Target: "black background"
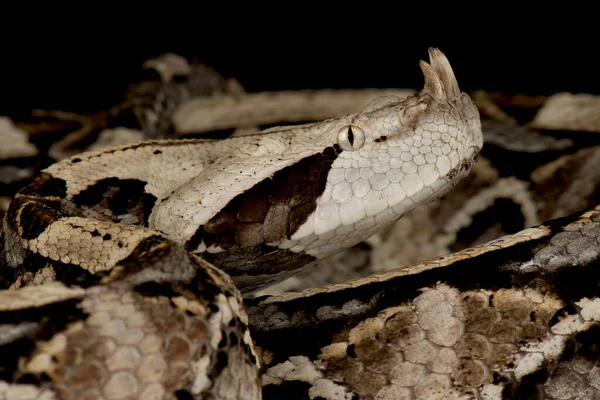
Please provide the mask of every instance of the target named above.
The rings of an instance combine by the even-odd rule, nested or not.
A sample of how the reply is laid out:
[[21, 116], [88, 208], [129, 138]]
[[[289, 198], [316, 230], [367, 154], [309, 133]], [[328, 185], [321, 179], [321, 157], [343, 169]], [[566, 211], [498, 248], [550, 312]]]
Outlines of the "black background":
[[147, 14], [106, 5], [100, 10], [92, 3], [87, 10], [38, 10], [34, 16], [22, 13], [2, 26], [2, 61], [0, 65], [0, 114], [15, 114], [38, 108], [89, 111], [105, 109], [119, 102], [128, 82], [134, 77], [143, 61], [166, 52], [175, 52], [211, 65], [226, 76], [235, 76], [248, 91], [315, 88], [408, 87], [419, 88], [423, 83], [417, 60], [426, 59], [428, 46], [437, 46], [448, 56], [463, 90], [483, 89], [508, 93], [547, 94], [559, 91], [600, 93], [598, 52], [599, 42], [594, 22], [581, 20], [587, 14], [593, 17], [593, 10], [576, 10], [575, 17], [565, 14], [554, 20], [536, 15], [519, 16], [520, 10], [479, 10], [479, 14], [451, 13], [437, 9], [433, 4], [421, 4], [421, 10], [409, 11], [401, 8], [375, 7], [353, 8], [342, 16], [335, 12], [322, 15], [323, 9], [286, 2], [288, 9], [269, 9], [280, 14], [251, 14], [232, 5], [217, 9], [205, 9], [201, 2], [188, 10], [178, 4], [165, 11], [156, 6]]

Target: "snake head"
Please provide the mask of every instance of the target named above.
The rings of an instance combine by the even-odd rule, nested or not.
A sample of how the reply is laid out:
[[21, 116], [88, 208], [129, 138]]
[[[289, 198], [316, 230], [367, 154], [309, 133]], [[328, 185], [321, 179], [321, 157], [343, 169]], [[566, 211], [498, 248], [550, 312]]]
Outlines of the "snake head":
[[318, 239], [311, 244], [313, 255], [322, 255], [364, 240], [418, 205], [443, 195], [465, 176], [476, 161], [483, 144], [480, 119], [477, 108], [468, 95], [460, 90], [451, 66], [442, 52], [432, 47], [429, 51], [430, 63], [421, 60], [420, 65], [424, 75], [424, 87], [419, 93], [409, 98], [385, 97], [374, 100], [362, 112], [340, 120], [330, 131], [337, 129], [337, 143], [333, 145], [338, 154], [331, 167], [324, 192], [317, 200], [318, 205], [312, 217], [291, 239], [300, 240], [311, 235], [334, 238], [322, 242]]
[[274, 127], [255, 135], [233, 138], [217, 142], [209, 153], [216, 156], [194, 178], [180, 185], [157, 204], [149, 219], [149, 225], [183, 242], [188, 250], [202, 254], [203, 258], [226, 271], [243, 290], [249, 290], [288, 276], [307, 264], [365, 240], [415, 207], [443, 194], [468, 173], [483, 145], [478, 111], [469, 96], [461, 92], [448, 61], [439, 50], [430, 49], [430, 63], [420, 62], [426, 82], [422, 91], [408, 98], [382, 97], [372, 102], [360, 113], [329, 120], [297, 126]]

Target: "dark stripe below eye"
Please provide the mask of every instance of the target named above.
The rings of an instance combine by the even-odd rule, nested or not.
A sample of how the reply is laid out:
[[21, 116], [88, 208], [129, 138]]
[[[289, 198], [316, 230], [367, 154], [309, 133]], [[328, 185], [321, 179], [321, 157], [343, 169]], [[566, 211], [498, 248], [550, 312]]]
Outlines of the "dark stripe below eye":
[[324, 191], [333, 160], [337, 158], [337, 153], [331, 146], [322, 152], [305, 158], [295, 164], [282, 169], [260, 182], [250, 189], [236, 196], [212, 218], [199, 228], [186, 244], [187, 251], [195, 251], [202, 241], [208, 248], [212, 245], [225, 249], [229, 249], [236, 246], [245, 247], [278, 241], [284, 238], [290, 238], [315, 210], [316, 200]]
[[[265, 245], [292, 236], [316, 209], [316, 199], [324, 192], [330, 167], [339, 154], [333, 147], [328, 147], [321, 152], [305, 158], [293, 165], [283, 168], [270, 177], [263, 180], [247, 191], [236, 196], [212, 218], [199, 228], [185, 245], [187, 251], [195, 251], [202, 242], [207, 247], [213, 246], [220, 247], [228, 252], [217, 255], [203, 254], [212, 262], [230, 274], [239, 275], [239, 271], [247, 269], [248, 263], [239, 255], [252, 251], [257, 253], [254, 258], [258, 261], [267, 254], [278, 249]], [[289, 270], [297, 268], [313, 260], [303, 256], [282, 270]], [[268, 266], [267, 271], [259, 273], [273, 273], [272, 266]], [[257, 270], [262, 270], [256, 265]]]
[[21, 195], [27, 195], [39, 197], [52, 197], [65, 198], [66, 194], [66, 182], [62, 179], [53, 177], [53, 176], [47, 173], [40, 173], [30, 184], [23, 188], [20, 192]]
[[148, 218], [153, 208], [157, 198], [144, 190], [147, 182], [136, 179], [120, 179], [115, 177], [111, 177], [100, 180], [79, 193], [73, 197], [73, 202], [80, 205], [93, 206], [99, 204], [112, 211], [113, 215], [134, 214], [146, 227], [148, 222]]

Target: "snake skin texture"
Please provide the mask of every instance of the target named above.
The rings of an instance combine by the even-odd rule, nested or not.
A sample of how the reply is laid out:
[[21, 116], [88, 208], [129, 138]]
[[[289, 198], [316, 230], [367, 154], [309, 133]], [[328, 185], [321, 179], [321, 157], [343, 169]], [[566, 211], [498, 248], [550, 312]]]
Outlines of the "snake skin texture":
[[261, 397], [259, 371], [261, 361], [255, 353], [241, 294], [286, 277], [317, 260], [365, 240], [418, 205], [443, 195], [471, 171], [483, 143], [478, 111], [468, 95], [460, 91], [448, 61], [439, 50], [430, 49], [430, 63], [420, 62], [426, 83], [422, 91], [409, 98], [383, 97], [373, 101], [360, 113], [306, 125], [268, 129], [259, 134], [221, 140], [151, 141], [88, 152], [66, 159], [45, 169], [14, 197], [3, 222], [1, 284], [4, 301], [0, 302], [0, 352], [9, 356], [0, 372], [0, 394], [15, 397], [28, 395], [64, 398], [162, 398], [253, 399]]
[[[356, 281], [301, 293], [248, 301], [248, 311], [256, 347], [269, 365], [262, 377], [264, 392], [270, 398], [379, 399], [593, 399], [600, 395], [600, 372], [598, 342], [600, 315], [600, 301], [596, 298], [600, 252], [600, 207], [590, 211], [579, 213], [426, 263]], [[290, 347], [276, 337], [285, 337], [299, 345]]]

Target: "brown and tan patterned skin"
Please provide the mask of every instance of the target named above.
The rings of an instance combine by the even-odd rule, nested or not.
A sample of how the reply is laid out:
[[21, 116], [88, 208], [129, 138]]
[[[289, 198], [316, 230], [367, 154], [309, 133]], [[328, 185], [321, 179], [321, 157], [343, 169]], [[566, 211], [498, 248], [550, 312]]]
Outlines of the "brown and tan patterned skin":
[[[353, 399], [593, 399], [600, 396], [600, 353], [598, 346], [600, 331], [600, 299], [597, 295], [600, 276], [600, 207], [583, 213], [579, 213], [429, 262], [355, 281], [300, 293], [249, 301], [248, 310], [255, 343], [267, 366], [262, 378], [266, 398], [279, 398], [294, 392], [294, 398]], [[278, 337], [299, 343], [297, 347], [288, 347]]]
[[[35, 274], [25, 274], [22, 279], [45, 285], [26, 286], [16, 291], [0, 291], [1, 352], [3, 359], [0, 380], [16, 383], [0, 391], [7, 398], [27, 398], [34, 389], [61, 399], [118, 399], [129, 398], [152, 399], [174, 398], [239, 399], [255, 399], [260, 397], [255, 355], [253, 351], [245, 314], [240, 313], [241, 299], [227, 276], [196, 257], [197, 269], [205, 272], [190, 283], [157, 280], [132, 282], [126, 279], [85, 288], [68, 287], [55, 281], [47, 269]], [[165, 256], [170, 263], [182, 262], [172, 254]]]
[[[598, 318], [598, 217], [596, 212], [578, 214], [449, 256], [346, 284], [279, 297], [249, 301], [250, 325], [263, 366], [264, 399], [437, 399], [598, 399], [600, 384]], [[137, 396], [156, 398], [171, 391], [175, 372], [165, 378], [162, 361], [154, 372], [140, 366], [143, 360], [173, 358], [175, 367], [182, 375], [176, 385], [189, 386], [174, 392], [177, 398], [194, 398], [181, 356], [195, 346], [189, 338], [199, 338], [204, 314], [192, 295], [189, 299], [179, 291], [147, 285], [123, 295], [123, 286], [66, 287], [58, 284], [20, 290], [0, 293], [0, 354], [28, 353], [22, 350], [38, 341], [45, 344], [20, 368], [18, 385], [0, 380], [0, 399], [49, 398], [68, 395], [64, 388], [83, 376], [80, 385], [91, 384], [94, 388], [76, 393], [83, 398]], [[519, 151], [533, 159], [536, 154], [570, 148], [582, 140], [581, 131], [560, 140], [545, 131], [544, 136], [526, 127], [503, 123], [494, 125], [483, 124], [486, 143], [506, 149], [522, 181], [491, 170], [490, 160], [482, 159], [469, 179], [462, 181], [439, 206], [421, 208], [407, 217], [421, 239], [428, 238], [428, 229], [419, 218], [428, 217], [439, 221], [440, 236], [432, 236], [421, 253], [440, 247], [464, 248], [471, 238], [458, 230], [479, 230], [482, 214], [497, 208], [498, 199], [517, 205], [510, 218], [492, 219], [492, 226], [476, 239], [478, 243], [508, 226], [530, 225], [598, 204], [597, 147], [565, 155], [537, 169], [528, 180], [526, 164], [513, 159]], [[394, 246], [397, 257], [379, 255], [371, 261], [379, 271], [386, 269], [382, 261], [397, 267], [407, 258], [427, 259], [411, 248], [414, 231]], [[264, 122], [283, 109], [280, 103], [296, 93], [265, 94], [267, 107], [262, 107], [261, 94], [246, 96], [256, 111], [266, 111]], [[581, 129], [584, 120], [559, 115], [567, 108], [574, 116], [582, 109], [574, 96], [574, 102], [544, 115], [556, 115], [554, 129]], [[35, 272], [25, 271], [17, 283], [38, 285], [56, 279], [57, 271], [48, 264]], [[332, 94], [297, 93], [311, 99], [321, 112]], [[223, 115], [236, 110], [226, 99], [205, 99], [229, 110], [215, 114], [211, 104], [206, 115]], [[17, 363], [4, 357], [0, 363], [0, 379], [17, 369]], [[253, 391], [242, 383], [218, 396], [240, 396]], [[45, 373], [54, 378], [72, 377], [61, 383], [57, 394]], [[210, 368], [223, 365], [223, 352], [219, 349]], [[67, 322], [74, 328], [45, 339]], [[141, 339], [139, 330], [148, 330], [168, 339], [157, 340], [153, 333]], [[103, 379], [101, 387], [84, 379], [89, 376]], [[245, 117], [254, 109], [243, 106], [239, 113]], [[597, 132], [593, 118], [584, 129]], [[45, 320], [51, 313], [63, 315], [63, 319]], [[144, 216], [144, 209], [138, 207], [132, 215]], [[154, 313], [142, 305], [160, 305]], [[98, 319], [91, 319], [82, 311], [83, 306]], [[308, 119], [297, 106], [290, 109]], [[41, 386], [33, 371], [46, 380]], [[104, 374], [115, 374], [109, 383]], [[200, 123], [214, 123], [205, 116]], [[357, 248], [345, 258], [357, 256]], [[80, 340], [82, 331], [92, 334]], [[158, 317], [172, 322], [168, 327]], [[64, 344], [69, 338], [72, 350]], [[564, 120], [574, 126], [565, 128]]]
[[[87, 152], [48, 166], [14, 197], [3, 222], [0, 280], [0, 346], [8, 360], [2, 362], [0, 396], [27, 397], [26, 391], [37, 390], [39, 395], [61, 398], [140, 399], [153, 398], [260, 399], [259, 360], [254, 351], [240, 292], [286, 276], [313, 261], [360, 242], [423, 202], [442, 196], [469, 172], [483, 144], [478, 111], [469, 96], [461, 92], [447, 59], [438, 49], [430, 49], [431, 64], [420, 62], [426, 83], [422, 91], [409, 98], [383, 97], [374, 101], [360, 113], [301, 126], [272, 128], [255, 135], [214, 140], [149, 141]], [[40, 304], [35, 298], [50, 285], [56, 290], [55, 299]]]

